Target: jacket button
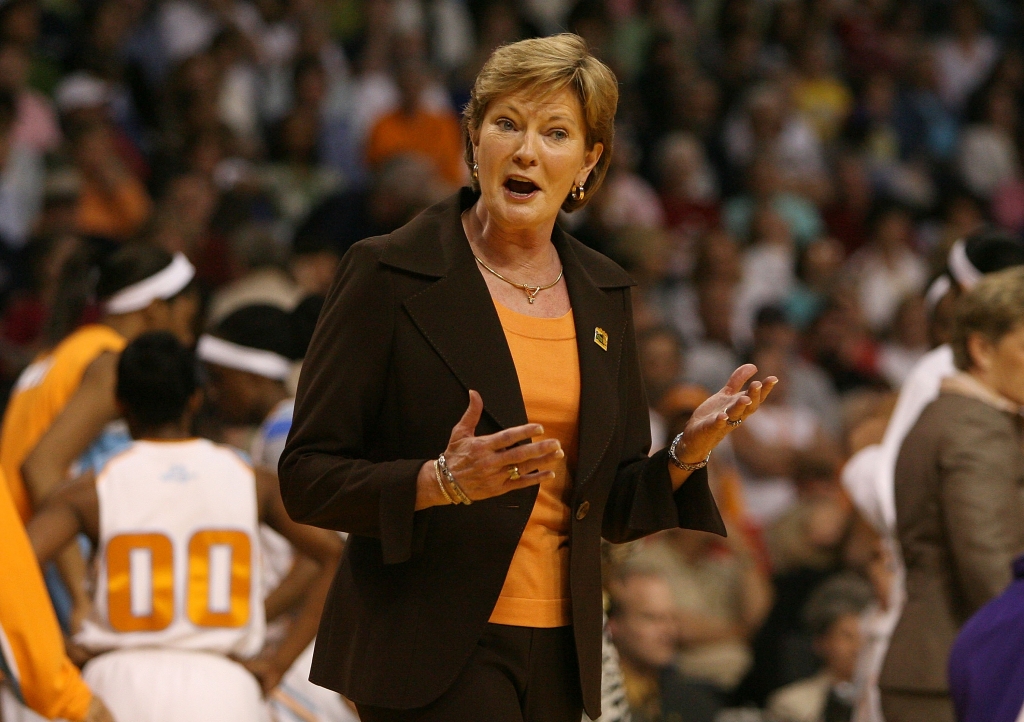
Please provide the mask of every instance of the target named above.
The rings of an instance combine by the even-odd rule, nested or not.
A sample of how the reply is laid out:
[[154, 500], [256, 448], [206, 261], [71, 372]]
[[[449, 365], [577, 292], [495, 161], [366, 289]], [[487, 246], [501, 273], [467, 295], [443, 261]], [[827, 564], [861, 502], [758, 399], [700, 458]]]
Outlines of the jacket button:
[[586, 516], [589, 510], [590, 506], [589, 501], [583, 501], [579, 506], [576, 513], [576, 519], [581, 522]]

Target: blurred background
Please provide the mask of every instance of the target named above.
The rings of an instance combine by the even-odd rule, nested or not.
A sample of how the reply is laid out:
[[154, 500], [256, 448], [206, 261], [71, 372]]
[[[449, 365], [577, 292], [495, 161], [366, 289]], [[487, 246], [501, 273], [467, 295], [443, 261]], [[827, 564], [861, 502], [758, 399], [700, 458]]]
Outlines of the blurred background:
[[[614, 157], [605, 185], [585, 209], [562, 219], [567, 231], [625, 265], [639, 284], [633, 300], [656, 449], [677, 433], [699, 401], [744, 360], [783, 380], [767, 405], [711, 460], [713, 485], [732, 533], [728, 540], [679, 531], [608, 552], [611, 630], [622, 657], [634, 719], [666, 719], [676, 689], [688, 709], [774, 705], [777, 716], [798, 719], [774, 691], [825, 672], [853, 680], [856, 660], [870, 644], [871, 615], [883, 613], [892, 571], [877, 532], [856, 511], [837, 478], [845, 458], [881, 437], [896, 391], [933, 336], [924, 294], [955, 240], [986, 224], [1024, 232], [1024, 175], [1021, 164], [1024, 63], [1021, 4], [1007, 0], [3, 0], [0, 4], [0, 387], [7, 390], [28, 362], [99, 311], [81, 300], [91, 261], [124, 243], [149, 243], [190, 256], [201, 280], [207, 326], [248, 302], [269, 302], [290, 310], [303, 296], [326, 293], [339, 259], [354, 241], [395, 229], [466, 181], [458, 120], [476, 73], [494, 47], [518, 39], [568, 30], [582, 35], [622, 83]], [[845, 719], [842, 684], [829, 684], [830, 720]], [[647, 670], [669, 668], [678, 676], [651, 685]]]

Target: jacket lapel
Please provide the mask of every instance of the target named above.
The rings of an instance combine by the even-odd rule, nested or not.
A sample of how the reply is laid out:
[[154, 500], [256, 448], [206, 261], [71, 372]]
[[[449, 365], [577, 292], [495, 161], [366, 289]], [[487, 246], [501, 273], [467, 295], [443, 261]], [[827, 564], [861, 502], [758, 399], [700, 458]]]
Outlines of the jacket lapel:
[[[528, 423], [516, 370], [495, 308], [485, 282], [478, 270], [461, 223], [461, 210], [471, 204], [476, 197], [464, 192], [425, 213], [412, 223], [392, 234], [393, 239], [382, 259], [385, 263], [426, 275], [441, 276], [438, 280], [419, 293], [405, 300], [403, 304], [415, 325], [467, 390], [476, 390], [481, 394], [485, 411], [499, 427], [506, 428]], [[407, 243], [406, 235], [414, 235], [417, 243]], [[422, 257], [412, 257], [421, 249], [428, 249]]]
[[[575, 322], [581, 385], [578, 429], [579, 437], [578, 458], [574, 478], [576, 495], [583, 488], [597, 468], [608, 447], [616, 425], [618, 410], [618, 380], [626, 323], [626, 317], [621, 293], [609, 293], [598, 285], [577, 253], [575, 244], [557, 226], [552, 237], [562, 261]], [[598, 329], [607, 334], [606, 349], [595, 340]], [[627, 284], [619, 282], [614, 284], [620, 287]]]
[[[403, 302], [413, 322], [466, 389], [476, 389], [482, 396], [485, 411], [502, 429], [528, 422], [517, 373], [493, 301], [475, 262], [461, 223], [461, 211], [471, 206], [478, 197], [466, 188], [457, 195], [439, 204], [393, 234], [381, 261], [391, 266], [439, 279]], [[590, 479], [607, 450], [617, 423], [619, 389], [618, 381], [628, 317], [620, 289], [633, 283], [621, 269], [565, 234], [556, 225], [552, 238], [563, 265], [575, 322], [581, 383], [579, 418], [579, 447], [575, 481], [576, 492]], [[607, 350], [594, 341], [597, 328], [607, 334]]]

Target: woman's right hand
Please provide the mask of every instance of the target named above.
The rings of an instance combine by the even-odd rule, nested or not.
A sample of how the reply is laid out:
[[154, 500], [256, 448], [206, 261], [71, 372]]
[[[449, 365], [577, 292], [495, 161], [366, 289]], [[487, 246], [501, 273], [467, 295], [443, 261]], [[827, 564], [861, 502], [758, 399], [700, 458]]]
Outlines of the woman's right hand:
[[[515, 446], [520, 442], [543, 434], [543, 427], [537, 424], [530, 424], [509, 428], [491, 435], [476, 436], [475, 431], [483, 410], [483, 402], [479, 393], [471, 389], [469, 406], [463, 416], [453, 429], [444, 454], [448, 468], [458, 485], [473, 502], [554, 479], [556, 467], [565, 456], [558, 439], [546, 439]], [[440, 492], [431, 460], [420, 469], [416, 509], [448, 503]], [[519, 479], [511, 479], [513, 466], [518, 469]]]

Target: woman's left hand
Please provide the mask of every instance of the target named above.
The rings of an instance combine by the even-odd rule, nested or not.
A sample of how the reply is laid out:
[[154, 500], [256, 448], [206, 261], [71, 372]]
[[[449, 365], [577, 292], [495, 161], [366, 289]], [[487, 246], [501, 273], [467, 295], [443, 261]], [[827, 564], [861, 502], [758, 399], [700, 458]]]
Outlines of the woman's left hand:
[[710, 453], [738, 424], [755, 412], [777, 383], [778, 379], [771, 375], [763, 381], [753, 381], [744, 391], [744, 386], [758, 371], [753, 364], [745, 364], [735, 370], [724, 387], [706, 400], [695, 411], [684, 429], [683, 436], [676, 450], [677, 459], [685, 463], [698, 463], [704, 460]]

